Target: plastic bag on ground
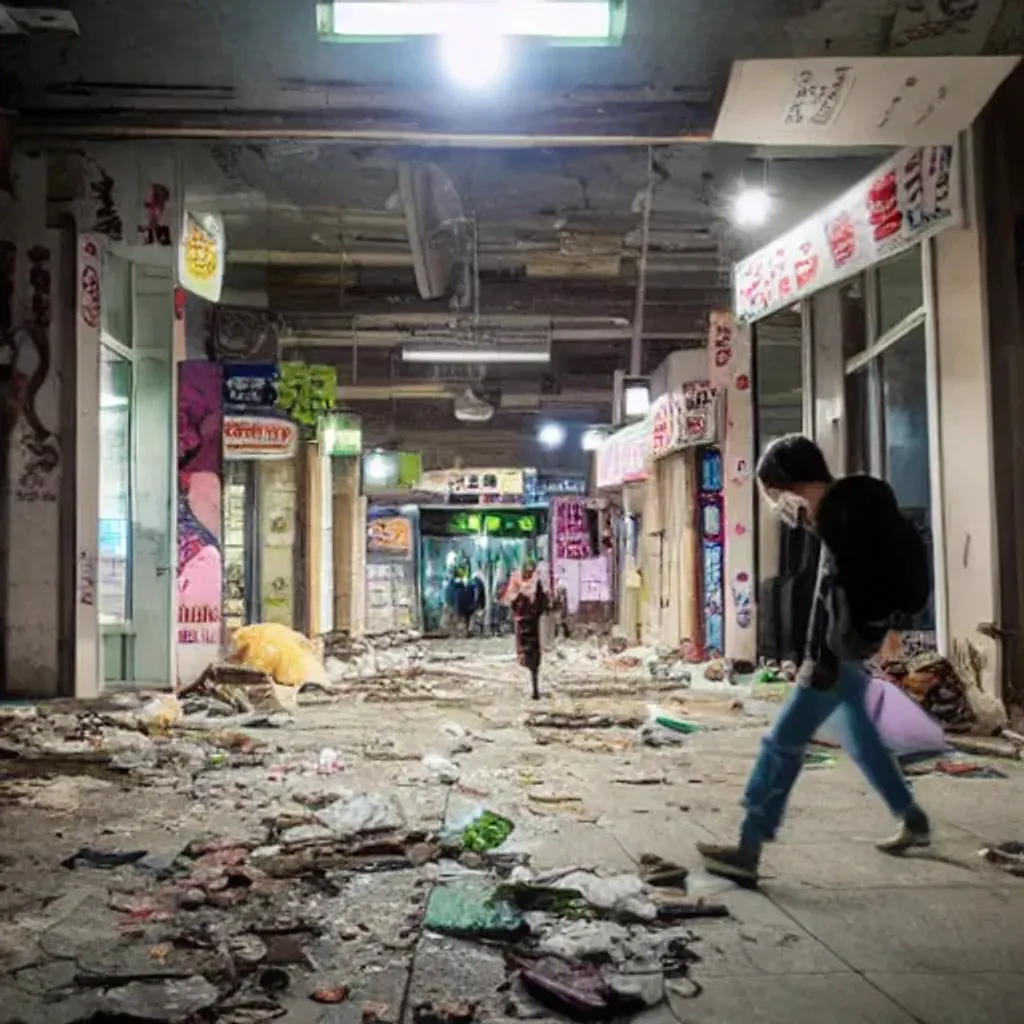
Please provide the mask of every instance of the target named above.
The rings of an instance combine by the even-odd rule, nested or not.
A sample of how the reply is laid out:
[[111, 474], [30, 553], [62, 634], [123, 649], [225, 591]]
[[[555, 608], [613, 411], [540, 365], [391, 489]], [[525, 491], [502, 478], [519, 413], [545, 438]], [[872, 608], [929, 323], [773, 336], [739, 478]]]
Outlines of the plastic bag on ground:
[[[916, 702], [892, 682], [875, 677], [869, 682], [865, 696], [866, 707], [886, 746], [895, 756], [901, 758], [943, 753], [949, 749], [941, 724], [926, 713]], [[815, 738], [824, 742], [842, 744], [845, 724], [839, 716], [833, 715], [822, 727]]]
[[161, 694], [146, 703], [137, 713], [138, 720], [145, 728], [159, 730], [168, 729], [175, 724], [182, 718], [183, 710], [178, 698], [173, 694]]
[[495, 893], [493, 884], [486, 880], [471, 878], [438, 885], [434, 888], [428, 900], [423, 925], [427, 930], [451, 936], [484, 939], [512, 940], [525, 932], [527, 927], [523, 916], [513, 908], [494, 899]]
[[266, 673], [282, 686], [297, 687], [307, 683], [329, 686], [329, 679], [325, 666], [317, 655], [313, 645], [305, 636], [285, 626], [274, 623], [262, 623], [239, 628], [233, 633], [228, 661]]

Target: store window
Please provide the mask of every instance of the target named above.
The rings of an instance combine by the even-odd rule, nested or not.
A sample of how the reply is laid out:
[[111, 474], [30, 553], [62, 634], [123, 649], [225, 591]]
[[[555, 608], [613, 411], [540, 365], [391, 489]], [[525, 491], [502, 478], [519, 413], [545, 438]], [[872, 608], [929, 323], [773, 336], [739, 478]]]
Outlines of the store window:
[[101, 350], [100, 397], [100, 496], [98, 596], [100, 621], [104, 626], [123, 626], [130, 618], [129, 580], [132, 509], [131, 478], [131, 431], [132, 362], [108, 344], [102, 344]]
[[173, 365], [173, 281], [169, 267], [142, 266], [107, 250], [103, 259], [103, 301], [99, 364], [99, 491], [97, 599], [102, 636], [102, 670], [106, 684], [167, 686], [172, 676], [170, 659], [175, 558], [172, 548], [174, 413], [171, 370]]
[[[886, 261], [843, 287], [845, 379], [844, 386], [846, 472], [866, 472], [886, 480], [892, 486], [902, 511], [915, 523], [932, 551], [931, 521], [932, 511], [928, 423], [927, 340], [921, 251], [919, 247]], [[930, 632], [935, 629], [934, 606], [930, 606], [903, 627], [908, 630]]]

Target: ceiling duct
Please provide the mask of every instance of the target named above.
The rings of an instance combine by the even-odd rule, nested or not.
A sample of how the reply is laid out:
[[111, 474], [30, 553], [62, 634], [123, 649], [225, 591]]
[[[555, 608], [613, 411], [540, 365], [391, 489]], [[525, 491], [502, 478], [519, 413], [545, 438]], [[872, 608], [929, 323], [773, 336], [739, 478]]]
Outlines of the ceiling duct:
[[399, 167], [399, 193], [403, 207], [418, 289], [423, 299], [436, 299], [445, 296], [449, 290], [455, 265], [467, 266], [465, 241], [470, 235], [461, 200], [454, 185], [445, 173], [434, 164], [406, 164]]
[[472, 326], [461, 330], [412, 332], [402, 351], [402, 358], [404, 362], [458, 363], [462, 364], [541, 363], [549, 362], [551, 357], [551, 326], [544, 331], [530, 330], [498, 330]]
[[488, 422], [493, 418], [495, 410], [491, 404], [476, 396], [470, 388], [465, 391], [454, 400], [453, 407], [455, 418], [462, 423], [480, 424]]

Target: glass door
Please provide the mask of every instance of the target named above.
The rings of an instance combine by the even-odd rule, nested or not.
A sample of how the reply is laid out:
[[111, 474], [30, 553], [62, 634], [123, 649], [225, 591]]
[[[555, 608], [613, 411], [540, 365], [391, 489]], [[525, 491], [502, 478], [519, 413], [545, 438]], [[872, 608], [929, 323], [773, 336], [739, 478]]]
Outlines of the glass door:
[[172, 366], [173, 294], [169, 268], [138, 266], [108, 251], [103, 261], [104, 301], [100, 353], [100, 496], [98, 598], [103, 640], [103, 679], [108, 683], [166, 688], [174, 683], [171, 659], [174, 573], [172, 512], [173, 506], [174, 411]]

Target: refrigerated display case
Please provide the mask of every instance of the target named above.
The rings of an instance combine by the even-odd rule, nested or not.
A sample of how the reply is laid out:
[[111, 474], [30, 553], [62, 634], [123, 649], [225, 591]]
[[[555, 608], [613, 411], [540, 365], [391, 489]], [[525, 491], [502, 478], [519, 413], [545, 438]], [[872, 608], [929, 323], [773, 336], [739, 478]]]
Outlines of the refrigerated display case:
[[423, 625], [425, 632], [439, 632], [445, 624], [445, 593], [448, 581], [454, 572], [466, 572], [472, 576], [479, 576], [484, 583], [487, 600], [482, 626], [487, 633], [503, 633], [512, 627], [508, 609], [500, 605], [498, 598], [509, 577], [529, 556], [541, 562], [547, 557], [546, 511], [526, 509], [434, 509], [420, 510], [420, 572]]

